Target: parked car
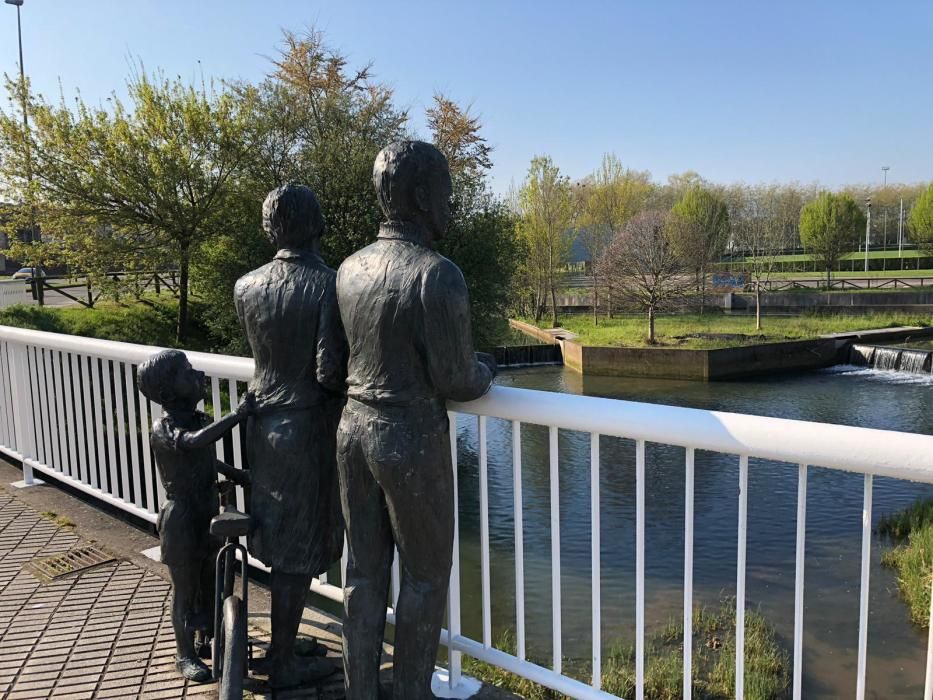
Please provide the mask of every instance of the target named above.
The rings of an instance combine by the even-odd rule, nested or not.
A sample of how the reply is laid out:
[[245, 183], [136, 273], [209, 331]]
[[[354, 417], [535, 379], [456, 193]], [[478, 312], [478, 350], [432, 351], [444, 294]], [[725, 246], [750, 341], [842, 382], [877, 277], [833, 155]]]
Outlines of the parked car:
[[12, 275], [11, 279], [15, 279], [30, 280], [34, 277], [45, 277], [46, 275], [45, 271], [41, 268], [24, 267], [20, 269]]

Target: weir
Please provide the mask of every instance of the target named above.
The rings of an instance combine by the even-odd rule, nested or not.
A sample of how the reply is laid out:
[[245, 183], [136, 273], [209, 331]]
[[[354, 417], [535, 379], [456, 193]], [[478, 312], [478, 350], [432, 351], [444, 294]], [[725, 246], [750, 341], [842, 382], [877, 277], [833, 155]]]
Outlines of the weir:
[[880, 370], [893, 370], [916, 374], [930, 374], [933, 363], [933, 351], [887, 346], [880, 346], [857, 344], [852, 344], [849, 349], [848, 363], [852, 365], [869, 367]]
[[539, 344], [535, 345], [515, 346], [504, 346], [495, 348], [493, 353], [498, 366], [512, 368], [549, 365], [562, 365], [563, 361], [560, 346]]

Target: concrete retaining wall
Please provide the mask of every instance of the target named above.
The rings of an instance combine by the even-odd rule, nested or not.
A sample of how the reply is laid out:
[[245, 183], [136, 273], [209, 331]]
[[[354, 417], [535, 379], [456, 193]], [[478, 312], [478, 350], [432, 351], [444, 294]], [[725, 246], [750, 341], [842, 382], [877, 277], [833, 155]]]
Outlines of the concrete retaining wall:
[[783, 371], [820, 368], [836, 364], [839, 352], [848, 342], [843, 339], [819, 339], [763, 344], [731, 348], [704, 350], [673, 348], [635, 348], [583, 346], [573, 341], [563, 341], [564, 364], [583, 374], [610, 376], [623, 376], [711, 381], [747, 377]]

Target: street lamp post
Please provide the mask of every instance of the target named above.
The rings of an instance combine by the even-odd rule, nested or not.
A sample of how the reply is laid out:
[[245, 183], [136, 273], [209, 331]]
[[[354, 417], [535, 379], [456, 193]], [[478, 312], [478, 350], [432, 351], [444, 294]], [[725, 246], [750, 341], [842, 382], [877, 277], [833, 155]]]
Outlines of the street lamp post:
[[871, 198], [866, 196], [867, 212], [866, 232], [865, 245], [865, 249], [864, 270], [867, 274], [869, 270], [869, 249], [870, 241], [871, 219]]
[[[887, 206], [885, 206], [883, 213], [883, 249], [882, 247], [883, 256], [886, 252], [887, 246], [887, 234], [886, 230], [887, 222]], [[883, 189], [886, 189], [886, 180], [887, 174], [890, 169], [890, 166], [882, 166], [881, 169], [883, 172]], [[886, 270], [886, 257], [882, 257], [882, 266], [883, 270]]]
[[[31, 200], [32, 171], [31, 156], [28, 133], [28, 99], [23, 57], [21, 22], [20, 10], [25, 0], [3, 0], [7, 4], [16, 6], [19, 60], [20, 72], [20, 94], [22, 108], [27, 161], [26, 170], [27, 182], [29, 186], [30, 212], [30, 242], [36, 242], [40, 240], [35, 221], [35, 208]], [[33, 272], [33, 286], [34, 294], [39, 304], [43, 306], [44, 298], [42, 279], [38, 274], [38, 267]]]

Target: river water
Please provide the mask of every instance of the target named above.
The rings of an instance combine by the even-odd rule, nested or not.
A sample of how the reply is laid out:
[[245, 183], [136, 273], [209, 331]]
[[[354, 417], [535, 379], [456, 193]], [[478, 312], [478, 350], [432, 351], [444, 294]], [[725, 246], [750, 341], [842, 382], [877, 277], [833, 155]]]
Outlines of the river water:
[[[585, 376], [557, 367], [507, 371], [496, 380], [502, 385], [681, 406], [922, 433], [933, 432], [933, 377], [849, 367], [744, 381], [707, 383]], [[808, 482], [804, 631], [804, 698], [854, 697], [856, 682], [863, 476], [810, 467]], [[751, 459], [749, 474], [747, 556], [747, 605], [767, 616], [789, 651], [793, 641], [797, 465]], [[602, 635], [604, 650], [616, 642], [634, 642], [635, 544], [635, 470], [633, 441], [602, 437], [601, 442], [601, 498]], [[591, 653], [591, 584], [589, 434], [559, 431], [560, 533], [563, 656], [587, 662]], [[684, 524], [684, 449], [648, 444], [646, 467], [646, 623], [649, 631], [682, 616]], [[735, 595], [739, 458], [697, 450], [695, 478], [694, 603], [716, 606], [720, 600]], [[880, 566], [881, 551], [890, 544], [877, 536], [873, 538], [870, 590], [868, 698], [922, 697], [927, 634], [911, 625], [905, 605], [898, 599], [893, 572]], [[547, 666], [552, 662], [551, 613], [550, 510], [547, 429], [539, 426], [522, 426], [526, 631], [529, 658]], [[489, 515], [493, 635], [515, 626], [514, 529], [510, 423], [488, 420]], [[458, 418], [463, 616], [464, 633], [481, 640], [478, 475], [476, 418]], [[933, 486], [875, 478], [873, 519], [905, 507], [918, 497], [933, 495]]]

